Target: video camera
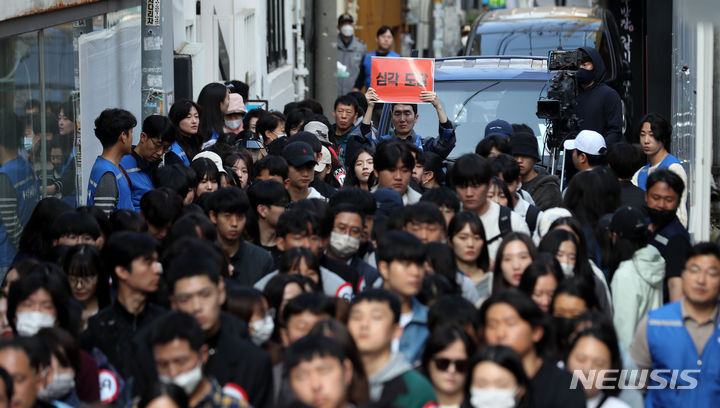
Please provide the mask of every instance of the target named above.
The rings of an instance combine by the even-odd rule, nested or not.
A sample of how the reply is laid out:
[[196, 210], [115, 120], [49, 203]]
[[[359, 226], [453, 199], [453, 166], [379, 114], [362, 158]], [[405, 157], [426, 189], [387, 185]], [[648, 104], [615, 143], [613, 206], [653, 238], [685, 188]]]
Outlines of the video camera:
[[547, 92], [547, 97], [538, 99], [536, 116], [540, 119], [546, 119], [549, 123], [546, 142], [548, 148], [553, 149], [561, 147], [564, 140], [579, 131], [579, 118], [572, 112], [576, 104], [575, 99], [578, 92], [578, 87], [576, 77], [576, 71], [580, 68], [582, 56], [579, 50], [554, 50], [549, 52], [548, 61], [548, 71], [557, 73], [549, 82], [549, 88]]

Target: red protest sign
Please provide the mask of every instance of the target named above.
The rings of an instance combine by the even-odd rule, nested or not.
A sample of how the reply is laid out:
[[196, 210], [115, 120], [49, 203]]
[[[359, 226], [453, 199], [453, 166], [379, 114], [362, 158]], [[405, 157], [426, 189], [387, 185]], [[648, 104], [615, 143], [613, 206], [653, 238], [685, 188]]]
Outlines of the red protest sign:
[[396, 103], [425, 103], [420, 100], [420, 91], [434, 91], [434, 59], [381, 57], [373, 57], [371, 64], [371, 86], [376, 92], [381, 102]]

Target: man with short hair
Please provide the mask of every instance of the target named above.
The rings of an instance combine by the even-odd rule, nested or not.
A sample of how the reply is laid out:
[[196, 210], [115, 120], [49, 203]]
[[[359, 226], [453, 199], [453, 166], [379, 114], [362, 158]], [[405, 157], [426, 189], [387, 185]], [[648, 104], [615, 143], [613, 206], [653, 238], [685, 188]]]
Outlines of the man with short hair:
[[399, 326], [402, 333], [401, 337], [395, 339], [392, 345], [392, 351], [401, 353], [407, 361], [413, 364], [420, 360], [425, 340], [428, 336], [427, 323], [427, 316], [428, 308], [417, 300], [416, 296], [420, 293], [425, 272], [424, 265], [426, 258], [426, 252], [425, 245], [412, 234], [401, 231], [389, 231], [379, 241], [377, 255], [378, 270], [381, 278], [372, 283], [372, 287], [376, 288], [381, 287], [395, 294], [401, 300], [401, 314], [399, 320]]
[[335, 120], [335, 124], [331, 126], [330, 133], [330, 141], [335, 152], [336, 152], [341, 163], [345, 162], [349, 139], [355, 134], [359, 136], [360, 132], [355, 128], [354, 124], [358, 117], [359, 106], [355, 98], [349, 95], [343, 95], [338, 97], [335, 101], [332, 115]]
[[[38, 338], [30, 337], [16, 337], [0, 340], [0, 367], [9, 374], [12, 379], [10, 385], [6, 383], [4, 389], [7, 394], [4, 403], [4, 407], [23, 408], [49, 408], [54, 406], [39, 399], [39, 395], [47, 380], [47, 373], [36, 351], [44, 346]], [[4, 375], [3, 382], [7, 381]]]
[[297, 201], [308, 198], [316, 198], [325, 199], [319, 192], [310, 186], [314, 178], [314, 168], [317, 163], [313, 152], [311, 146], [304, 142], [290, 142], [282, 149], [282, 155], [288, 163], [288, 175], [286, 180], [284, 180], [284, 185], [292, 201]]
[[448, 187], [440, 187], [428, 190], [422, 195], [420, 202], [428, 202], [437, 206], [442, 213], [447, 225], [449, 226], [450, 222], [456, 213], [460, 211], [460, 207], [461, 203], [455, 191]]
[[0, 274], [4, 275], [12, 263], [18, 251], [20, 236], [34, 209], [40, 194], [40, 188], [32, 164], [18, 154], [22, 132], [20, 121], [12, 111], [5, 109], [0, 109], [0, 162], [0, 215]]
[[306, 405], [319, 408], [349, 408], [350, 385], [353, 379], [353, 368], [352, 363], [345, 353], [341, 344], [333, 338], [322, 336], [306, 336], [293, 343], [287, 350], [286, 355], [285, 366], [290, 386], [297, 400]]
[[[694, 246], [685, 264], [682, 274], [682, 299], [651, 311], [639, 324], [632, 342], [631, 356], [640, 369], [655, 369], [649, 379], [645, 402], [647, 407], [672, 406], [714, 406], [720, 393], [720, 384], [717, 380], [716, 363], [720, 357], [720, 328], [718, 324], [718, 298], [720, 294], [720, 249], [716, 244], [707, 242]], [[681, 370], [678, 378], [677, 370]]]
[[277, 257], [280, 252], [277, 248], [276, 241], [276, 229], [279, 218], [285, 211], [286, 207], [290, 201], [289, 195], [282, 184], [272, 180], [263, 180], [254, 183], [248, 187], [247, 192], [251, 207], [251, 210], [255, 217], [256, 223], [256, 230], [252, 232], [253, 236], [253, 243], [270, 252], [277, 263]]
[[167, 117], [159, 115], [150, 115], [143, 121], [142, 130], [138, 144], [132, 147], [130, 153], [122, 157], [119, 164], [126, 172], [129, 178], [133, 205], [136, 212], [140, 212], [140, 202], [144, 194], [153, 189], [152, 176], [160, 163], [164, 152], [168, 151], [175, 141], [175, 129]]
[[402, 224], [405, 231], [410, 233], [417, 237], [424, 244], [432, 242], [443, 242], [446, 238], [446, 228], [445, 219], [437, 206], [431, 203], [423, 202], [419, 202], [412, 205], [406, 206], [403, 211], [403, 215]]
[[383, 289], [369, 289], [357, 295], [350, 304], [347, 327], [356, 345], [366, 373], [368, 377], [370, 401], [378, 406], [419, 407], [429, 406], [436, 403], [436, 397], [431, 383], [424, 377], [412, 368], [402, 355], [392, 351], [393, 339], [397, 338], [402, 330], [400, 326], [401, 303], [397, 296]]
[[510, 141], [513, 156], [517, 162], [520, 168], [520, 176], [523, 190], [527, 191], [532, 197], [536, 205], [542, 210], [560, 206], [562, 203], [562, 196], [560, 190], [560, 186], [557, 177], [548, 174], [546, 170], [540, 167], [536, 168], [535, 164], [540, 161], [537, 138], [532, 134], [526, 132], [518, 131]]
[[148, 228], [148, 233], [156, 239], [160, 241], [164, 239], [173, 224], [183, 214], [183, 199], [173, 190], [167, 187], [161, 187], [146, 192], [142, 197], [139, 204], [141, 214], [145, 221]]
[[[422, 91], [419, 97], [422, 102], [429, 103], [435, 108], [439, 122], [438, 133], [436, 137], [423, 137], [415, 132], [414, 128], [419, 118], [417, 104], [393, 104], [391, 110], [394, 133], [390, 135], [383, 135], [376, 138], [378, 142], [385, 140], [398, 140], [409, 144], [413, 144], [423, 151], [433, 152], [446, 159], [456, 144], [455, 126], [447, 116], [436, 93], [431, 91]], [[366, 138], [373, 140], [373, 130], [371, 126], [372, 112], [379, 98], [373, 88], [369, 88], [366, 94], [366, 98], [368, 102], [368, 109], [364, 116], [361, 126], [361, 132]]]
[[480, 218], [485, 229], [486, 243], [490, 259], [494, 261], [497, 250], [504, 235], [512, 231], [524, 233], [530, 235], [529, 228], [519, 215], [507, 207], [501, 206], [493, 201], [487, 199], [487, 194], [492, 173], [492, 167], [488, 160], [476, 154], [467, 154], [458, 158], [449, 172], [448, 177], [463, 204], [463, 210], [474, 211]]
[[246, 221], [246, 214], [250, 205], [246, 194], [243, 190], [236, 187], [225, 187], [211, 193], [210, 198], [206, 201], [207, 207], [207, 214], [211, 221], [216, 225], [218, 233], [218, 241], [230, 259], [230, 263], [234, 268], [232, 279], [245, 286], [251, 286], [258, 280], [269, 273], [272, 269], [273, 263], [272, 256], [266, 251], [256, 245], [246, 241], [242, 237]]
[[147, 234], [127, 231], [121, 231], [111, 235], [101, 251], [102, 258], [109, 275], [112, 277], [113, 287], [117, 289], [117, 299], [113, 304], [101, 310], [95, 315], [89, 318], [87, 328], [80, 339], [83, 348], [90, 353], [95, 346], [102, 351], [121, 376], [127, 379], [131, 374], [131, 361], [127, 357], [131, 354], [131, 340], [134, 334], [151, 323], [164, 312], [162, 308], [148, 301], [148, 296], [157, 291], [163, 269], [158, 261], [157, 241]]
[[607, 151], [605, 139], [602, 135], [597, 132], [590, 130], [581, 130], [574, 139], [564, 141], [564, 148], [568, 151], [572, 151], [572, 161], [575, 168], [579, 172], [593, 169], [597, 167], [604, 166], [606, 162], [605, 155]]
[[338, 60], [338, 67], [342, 66], [345, 69], [338, 69], [338, 95], [345, 95], [353, 90], [354, 85], [359, 73], [364, 55], [367, 51], [367, 46], [362, 40], [354, 35], [354, 18], [348, 13], [344, 13], [338, 17], [338, 36], [337, 40]]
[[688, 231], [681, 223], [677, 214], [677, 208], [681, 202], [681, 197], [684, 190], [684, 184], [681, 177], [667, 168], [655, 170], [648, 178], [646, 184], [647, 190], [645, 196], [646, 204], [643, 208], [648, 212], [650, 222], [649, 227], [653, 234], [650, 244], [654, 246], [661, 252], [666, 263], [665, 277], [669, 302], [676, 301], [682, 298], [682, 282], [681, 275], [687, 257], [691, 249], [690, 237]]
[[236, 408], [249, 406], [247, 401], [238, 399], [226, 393], [216, 379], [208, 376], [205, 372], [204, 367], [209, 358], [209, 348], [205, 341], [203, 331], [196, 319], [185, 313], [171, 311], [157, 320], [150, 333], [148, 344], [152, 351], [153, 358], [160, 382], [167, 384], [174, 384], [182, 388], [188, 398], [188, 406], [195, 408]]
[[288, 165], [286, 161], [283, 157], [274, 155], [268, 155], [253, 163], [253, 181], [266, 180], [271, 179], [283, 184], [288, 177]]
[[403, 143], [395, 141], [384, 141], [378, 145], [374, 158], [374, 173], [378, 180], [378, 184], [372, 188], [373, 192], [380, 188], [392, 188], [402, 196], [404, 206], [413, 204], [419, 201], [421, 194], [409, 187], [412, 170], [415, 168], [415, 160], [407, 145]]
[[118, 108], [105, 110], [95, 119], [95, 134], [102, 144], [103, 150], [102, 154], [98, 156], [91, 170], [89, 180], [87, 205], [95, 205], [101, 209], [108, 215], [118, 210], [123, 209], [135, 210], [132, 200], [132, 192], [130, 186], [130, 180], [125, 170], [120, 164], [121, 159], [132, 151], [133, 129], [137, 124], [135, 117], [128, 111]]
[[[204, 333], [205, 343], [209, 348], [209, 356], [204, 366], [205, 373], [216, 378], [220, 385], [230, 388], [241, 389], [254, 407], [270, 407], [272, 385], [269, 380], [271, 376], [271, 364], [269, 355], [246, 338], [247, 329], [245, 323], [229, 313], [221, 311], [226, 299], [225, 283], [220, 273], [220, 265], [211, 258], [199, 258], [192, 253], [174, 259], [170, 264], [167, 274], [168, 288], [171, 294], [170, 299], [173, 310], [190, 314], [198, 321]], [[209, 243], [199, 240], [192, 240], [201, 246], [210, 247]], [[204, 252], [212, 252], [211, 247]]]

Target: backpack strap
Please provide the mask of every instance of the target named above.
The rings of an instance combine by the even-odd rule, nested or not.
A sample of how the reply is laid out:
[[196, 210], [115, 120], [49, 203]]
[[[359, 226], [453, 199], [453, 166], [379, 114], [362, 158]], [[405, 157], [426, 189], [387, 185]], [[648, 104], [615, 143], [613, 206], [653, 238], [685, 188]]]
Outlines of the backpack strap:
[[540, 213], [540, 208], [534, 205], [530, 205], [527, 211], [525, 220], [529, 228], [531, 233], [534, 232], [537, 224], [537, 220]]
[[499, 239], [500, 239], [508, 233], [512, 231], [511, 218], [512, 210], [505, 206], [500, 206], [500, 211], [498, 219], [498, 222], [500, 233], [496, 236], [486, 241], [488, 245], [489, 244]]

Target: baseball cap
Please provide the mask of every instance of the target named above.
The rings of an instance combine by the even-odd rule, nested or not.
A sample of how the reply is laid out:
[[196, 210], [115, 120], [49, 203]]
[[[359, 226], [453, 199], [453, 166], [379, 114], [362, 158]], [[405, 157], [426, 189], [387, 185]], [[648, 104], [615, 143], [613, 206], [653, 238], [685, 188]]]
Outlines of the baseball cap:
[[490, 137], [488, 136], [498, 135], [508, 139], [512, 137], [514, 132], [512, 126], [506, 121], [499, 119], [487, 123], [485, 130], [485, 138]]
[[461, 35], [468, 34], [469, 34], [471, 30], [471, 26], [470, 24], [466, 24], [462, 26], [461, 31]]
[[241, 113], [245, 114], [247, 111], [246, 107], [244, 106], [244, 102], [242, 96], [236, 93], [231, 93], [229, 96], [229, 103], [228, 108], [226, 114]]
[[282, 149], [282, 157], [285, 158], [289, 165], [297, 168], [309, 163], [317, 164], [311, 145], [304, 142], [298, 141], [289, 143]]
[[385, 217], [389, 216], [398, 210], [403, 208], [402, 196], [396, 191], [390, 188], [385, 187], [383, 188], [378, 188], [373, 194], [375, 198], [377, 207], [375, 217]]
[[641, 210], [631, 206], [622, 206], [613, 213], [609, 229], [618, 234], [618, 236], [628, 239], [639, 239], [648, 235], [648, 225]]
[[320, 141], [325, 144], [330, 144], [329, 137], [329, 130], [327, 126], [323, 123], [318, 121], [311, 121], [304, 125], [303, 130], [311, 133], [317, 136]]
[[338, 19], [338, 26], [339, 26], [345, 23], [353, 23], [354, 21], [353, 17], [349, 14], [347, 13], [343, 13], [345, 14], [340, 15]]
[[564, 141], [564, 148], [567, 150], [578, 150], [584, 153], [592, 155], [604, 155], [607, 151], [605, 139], [602, 135], [597, 132], [590, 130], [581, 130], [574, 139]]
[[212, 160], [218, 169], [219, 172], [223, 173], [227, 173], [224, 168], [220, 157], [217, 153], [209, 151], [204, 151], [199, 153], [193, 157], [193, 161], [194, 161], [200, 158], [206, 158]]
[[321, 150], [321, 157], [320, 161], [315, 167], [315, 172], [321, 172], [325, 170], [327, 166], [329, 166], [332, 162], [332, 160], [330, 152], [327, 147], [323, 146]]

